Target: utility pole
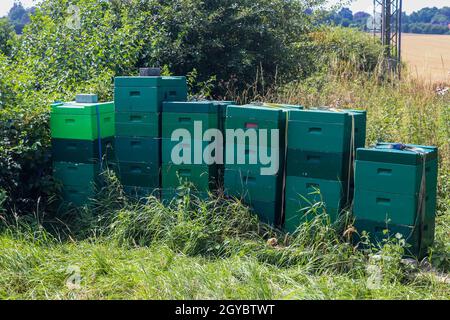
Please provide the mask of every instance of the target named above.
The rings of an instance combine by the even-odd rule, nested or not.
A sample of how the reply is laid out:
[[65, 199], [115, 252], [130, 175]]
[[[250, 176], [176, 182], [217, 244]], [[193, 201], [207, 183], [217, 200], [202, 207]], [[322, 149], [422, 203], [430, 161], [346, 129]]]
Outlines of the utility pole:
[[400, 75], [401, 51], [401, 38], [402, 30], [401, 32], [402, 20], [402, 0], [374, 0], [374, 15], [373, 19], [378, 23], [373, 23], [373, 33], [375, 37], [380, 37], [382, 44], [385, 48], [386, 71]]

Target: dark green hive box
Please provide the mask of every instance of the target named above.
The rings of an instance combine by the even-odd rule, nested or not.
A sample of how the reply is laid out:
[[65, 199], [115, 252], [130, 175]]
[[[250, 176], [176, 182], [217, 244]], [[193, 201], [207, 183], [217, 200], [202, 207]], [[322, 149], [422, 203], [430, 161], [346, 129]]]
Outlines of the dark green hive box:
[[224, 187], [225, 195], [242, 199], [247, 203], [253, 203], [254, 201], [267, 202], [277, 202], [281, 199], [280, 176], [270, 176], [260, 175], [259, 172], [254, 172], [242, 170], [232, 170], [225, 168]]
[[157, 138], [133, 137], [115, 137], [115, 148], [116, 158], [119, 163], [124, 162], [140, 162], [155, 165], [159, 165], [160, 161], [161, 151], [161, 139]]
[[[56, 103], [52, 105], [50, 125], [52, 138], [84, 140], [95, 140], [99, 138], [105, 138], [115, 136], [115, 124], [114, 102], [86, 104], [73, 102], [68, 103]], [[98, 122], [100, 125], [100, 131], [98, 128]], [[97, 108], [99, 112], [97, 119]]]
[[[307, 210], [321, 202], [327, 213], [329, 214], [332, 221], [336, 220], [337, 217], [342, 208], [346, 205], [346, 194], [347, 192], [346, 183], [337, 181], [318, 179], [296, 177], [288, 176], [286, 179], [285, 204], [286, 202], [285, 221], [289, 221], [292, 225], [296, 221], [301, 222], [306, 210]], [[292, 231], [292, 226], [287, 227]], [[301, 214], [299, 214], [299, 210], [303, 210]]]
[[307, 151], [295, 149], [289, 149], [287, 156], [287, 175], [290, 176], [307, 177], [312, 178], [334, 180], [347, 181], [348, 177], [350, 160], [349, 157], [349, 153], [329, 153], [313, 151]]
[[106, 138], [101, 140], [101, 145], [102, 155], [100, 155], [99, 146], [99, 140], [97, 139], [92, 141], [90, 140], [62, 139], [52, 139], [52, 157], [55, 162], [93, 163], [101, 161], [112, 161], [114, 158], [114, 137]]
[[158, 189], [141, 187], [131, 186], [123, 186], [123, 189], [126, 195], [132, 199], [139, 201], [147, 198], [152, 196], [158, 198], [160, 198], [160, 190]]
[[[238, 170], [242, 170], [254, 172], [260, 172], [262, 168], [269, 168], [272, 164], [262, 164], [259, 152], [262, 150], [254, 145], [227, 144], [225, 152], [225, 166], [227, 169]], [[262, 151], [270, 156], [278, 154], [278, 171], [272, 174], [278, 174], [283, 172], [284, 158], [284, 150], [277, 148], [268, 148]], [[231, 149], [233, 151], [231, 154]], [[239, 164], [239, 160], [241, 160]]]
[[160, 169], [159, 164], [140, 163], [134, 162], [122, 162], [115, 165], [114, 170], [118, 176], [122, 184], [126, 186], [132, 186], [155, 189], [156, 188], [160, 188]]
[[280, 203], [276, 202], [257, 201], [253, 201], [250, 206], [252, 210], [257, 214], [260, 221], [267, 224], [271, 225], [276, 226], [280, 225], [281, 215], [281, 208]]
[[170, 165], [164, 164], [162, 167], [162, 188], [165, 189], [176, 188], [185, 183], [192, 183], [196, 191], [207, 192], [217, 188], [217, 166], [197, 165]]
[[160, 113], [163, 101], [183, 101], [187, 100], [187, 85], [185, 77], [115, 77], [115, 99], [117, 112], [151, 112]]
[[[360, 235], [365, 231], [368, 233], [369, 239], [373, 244], [383, 245], [383, 240], [391, 239], [395, 239], [399, 233], [408, 244], [409, 248], [404, 249], [407, 256], [413, 256], [420, 259], [424, 258], [428, 254], [428, 249], [433, 246], [435, 233], [435, 224], [434, 220], [426, 221], [425, 222], [422, 228], [424, 232], [420, 232], [421, 228], [419, 225], [415, 226], [409, 226], [390, 224], [368, 220], [356, 219], [354, 227], [359, 231], [355, 235], [355, 243], [361, 241]], [[359, 244], [361, 246], [365, 245]]]
[[72, 205], [76, 207], [80, 207], [89, 204], [91, 199], [95, 198], [95, 193], [93, 183], [82, 186], [75, 186], [63, 185], [61, 195], [65, 205]]
[[283, 111], [280, 109], [258, 106], [250, 105], [246, 105], [242, 106], [228, 106], [226, 116], [225, 129], [233, 129], [254, 130], [259, 131], [259, 129], [265, 129], [269, 130], [274, 129], [280, 129], [280, 123], [284, 118]]
[[355, 181], [355, 188], [369, 190], [411, 195], [417, 194], [420, 190], [420, 186], [422, 178], [422, 174], [425, 164], [426, 180], [426, 187], [427, 191], [436, 194], [438, 169], [437, 156], [437, 148], [432, 147], [414, 146], [423, 149], [426, 153], [426, 160], [424, 163], [422, 156], [413, 151], [386, 149], [387, 144], [380, 144], [376, 148], [366, 149], [357, 149], [357, 155]]
[[338, 219], [341, 212], [340, 208], [317, 207], [314, 211], [309, 207], [303, 207], [304, 203], [298, 199], [285, 199], [285, 214], [284, 229], [286, 232], [293, 233], [304, 223], [311, 221], [318, 216], [322, 216], [326, 214], [330, 222], [333, 223]]
[[88, 185], [92, 182], [98, 182], [100, 171], [101, 173], [100, 166], [96, 164], [72, 163], [68, 162], [53, 162], [53, 175], [55, 179], [61, 182], [65, 185], [72, 186], [84, 186]]
[[[416, 224], [420, 219], [420, 213], [418, 216], [418, 210], [419, 198], [415, 195], [410, 195], [389, 193], [378, 191], [369, 191], [357, 188], [355, 192], [354, 207], [353, 211], [356, 219], [371, 220], [381, 222], [389, 221], [394, 224], [398, 224], [411, 226]], [[425, 198], [425, 215], [426, 219], [434, 219], [436, 215], [436, 197], [435, 193], [428, 193]]]
[[168, 188], [166, 189], [162, 189], [161, 192], [161, 200], [164, 205], [169, 205], [177, 202], [183, 200], [183, 196], [187, 196], [191, 199], [200, 200], [205, 200], [209, 199], [210, 195], [209, 193], [205, 192], [199, 192], [195, 190], [190, 189], [188, 190], [180, 188], [179, 189], [175, 188]]
[[160, 127], [161, 129], [160, 120], [160, 113], [140, 112], [116, 112], [116, 136], [144, 137], [156, 138], [160, 136]]
[[288, 137], [288, 147], [292, 149], [296, 149], [321, 152], [334, 153], [342, 153], [350, 150], [351, 123], [348, 113], [340, 112], [333, 112], [321, 110], [295, 110], [289, 112]]
[[[204, 134], [206, 130], [211, 129], [219, 129], [218, 118], [218, 114], [198, 113], [163, 113], [162, 118], [162, 138], [171, 138], [174, 131], [179, 129], [183, 129], [187, 130], [190, 134], [192, 138], [202, 139]], [[198, 136], [195, 136], [195, 122], [201, 122], [201, 130]]]
[[[172, 164], [172, 152], [176, 152], [176, 154], [180, 154], [184, 156], [185, 152], [190, 155], [191, 162], [186, 164], [209, 164], [214, 160], [215, 154], [214, 151], [211, 157], [208, 152], [208, 157], [206, 158], [203, 157], [203, 153], [210, 144], [210, 142], [208, 142], [197, 140], [192, 140], [180, 142], [181, 141], [171, 141], [171, 139], [163, 138], [162, 141], [162, 164]], [[195, 154], [197, 151], [195, 148], [196, 145], [200, 147], [202, 153], [200, 163], [195, 163]], [[208, 160], [208, 163], [205, 163], [205, 160]], [[178, 148], [182, 147], [182, 151]]]

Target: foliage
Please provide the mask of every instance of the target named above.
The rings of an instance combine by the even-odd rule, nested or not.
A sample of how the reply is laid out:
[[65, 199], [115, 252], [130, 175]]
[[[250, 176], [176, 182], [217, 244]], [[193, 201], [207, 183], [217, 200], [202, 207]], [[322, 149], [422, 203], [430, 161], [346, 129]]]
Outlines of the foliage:
[[14, 30], [12, 25], [8, 19], [6, 18], [0, 18], [0, 54], [9, 55], [11, 52], [12, 47], [14, 38]]
[[21, 3], [22, 2], [14, 2], [13, 6], [10, 10], [7, 17], [11, 22], [14, 27], [14, 29], [17, 34], [21, 34], [25, 25], [27, 25], [30, 21], [30, 16], [34, 11], [34, 7], [27, 9], [25, 9]]

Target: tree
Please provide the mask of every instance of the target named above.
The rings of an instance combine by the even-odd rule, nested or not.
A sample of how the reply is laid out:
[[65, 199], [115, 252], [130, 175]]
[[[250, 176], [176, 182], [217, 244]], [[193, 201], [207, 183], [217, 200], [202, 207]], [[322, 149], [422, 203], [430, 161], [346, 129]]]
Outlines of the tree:
[[338, 15], [341, 17], [342, 20], [346, 19], [350, 21], [354, 20], [353, 19], [353, 12], [348, 8], [343, 8], [339, 11]]
[[16, 1], [13, 6], [10, 10], [8, 14], [8, 18], [12, 23], [17, 34], [21, 34], [23, 30], [24, 26], [30, 22], [30, 15], [34, 10], [34, 8], [29, 9], [25, 9], [20, 1], [18, 2]]
[[8, 55], [11, 53], [12, 45], [12, 41], [14, 37], [14, 29], [8, 18], [0, 18], [0, 53], [3, 53], [4, 55]]

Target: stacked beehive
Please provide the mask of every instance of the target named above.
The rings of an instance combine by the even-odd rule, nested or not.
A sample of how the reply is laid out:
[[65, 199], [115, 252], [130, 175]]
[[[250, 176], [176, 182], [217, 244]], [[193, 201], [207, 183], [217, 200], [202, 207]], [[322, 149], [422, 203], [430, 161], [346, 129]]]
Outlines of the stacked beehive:
[[[177, 196], [177, 189], [181, 186], [189, 182], [194, 189], [196, 196], [203, 198], [207, 198], [210, 191], [214, 191], [218, 186], [218, 167], [215, 161], [215, 152], [209, 152], [207, 148], [212, 141], [204, 140], [204, 132], [210, 129], [219, 129], [219, 106], [212, 102], [165, 102], [163, 105], [162, 126], [162, 148], [163, 152], [162, 165], [162, 200], [169, 201]], [[175, 135], [178, 129], [181, 135]]]
[[185, 101], [187, 97], [187, 86], [185, 77], [139, 76], [141, 77], [116, 77], [115, 83], [116, 125], [115, 151], [117, 164], [116, 169], [125, 191], [130, 194], [140, 197], [151, 194], [157, 195], [157, 191], [160, 187], [161, 147], [161, 110], [163, 101]]
[[96, 186], [105, 160], [110, 159], [113, 152], [112, 148], [114, 133], [114, 102], [98, 103], [97, 95], [77, 95], [76, 101], [68, 103], [56, 103], [52, 105], [51, 118], [52, 147], [54, 177], [62, 183], [62, 194], [65, 202], [78, 206], [86, 204], [95, 194]]
[[[239, 141], [235, 139], [226, 141], [226, 158], [224, 178], [224, 190], [227, 195], [239, 198], [257, 213], [261, 221], [277, 226], [281, 223], [282, 203], [282, 193], [285, 135], [286, 115], [287, 105], [285, 109], [282, 105], [268, 106], [247, 105], [245, 106], [228, 106], [225, 123], [225, 129], [242, 130], [249, 135], [256, 134], [256, 140], [247, 139]], [[278, 163], [274, 164], [277, 170], [273, 173], [267, 174], [260, 170], [269, 166], [260, 161], [259, 155], [261, 151], [272, 156], [277, 154]], [[279, 138], [272, 146], [271, 134], [272, 130], [278, 130]], [[261, 130], [268, 130], [265, 134], [261, 135]], [[261, 141], [260, 136], [266, 137]]]
[[355, 176], [355, 190], [354, 209], [355, 225], [358, 231], [367, 231], [373, 243], [379, 242], [388, 237], [394, 237], [398, 232], [410, 245], [410, 253], [420, 257], [424, 256], [434, 240], [438, 162], [437, 163], [438, 149], [433, 147], [381, 143], [372, 148], [357, 150], [357, 156]]
[[[332, 221], [336, 220], [341, 210], [351, 198], [352, 176], [352, 155], [356, 148], [364, 146], [365, 142], [366, 112], [359, 111], [299, 110], [290, 112], [288, 123], [288, 149], [286, 163], [286, 175], [284, 225], [287, 231], [294, 232], [302, 222], [307, 221], [315, 215], [326, 212]], [[317, 203], [323, 203], [322, 207], [312, 206]]]

